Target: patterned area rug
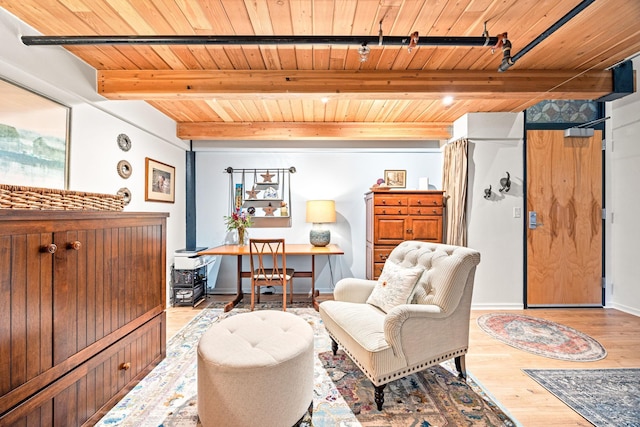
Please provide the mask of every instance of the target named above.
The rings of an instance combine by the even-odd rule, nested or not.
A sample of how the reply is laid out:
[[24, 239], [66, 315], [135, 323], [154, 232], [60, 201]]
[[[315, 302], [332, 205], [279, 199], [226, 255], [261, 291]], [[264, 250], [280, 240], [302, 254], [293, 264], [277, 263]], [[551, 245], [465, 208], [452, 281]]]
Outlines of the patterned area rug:
[[545, 357], [569, 361], [580, 361], [584, 362], [600, 360], [606, 357], [606, 350], [599, 342], [585, 334], [567, 326], [543, 319], [518, 314], [498, 313], [493, 313], [480, 316], [477, 321], [481, 329], [491, 336], [515, 348]]
[[551, 370], [523, 369], [526, 373], [588, 421], [598, 427], [640, 426], [640, 368], [632, 369], [603, 369], [573, 370], [557, 369]]
[[[332, 356], [330, 341], [318, 313], [312, 308], [292, 308], [287, 310], [305, 319], [314, 328], [315, 352], [313, 418], [305, 417], [302, 427], [403, 426], [514, 426], [513, 421], [491, 401], [479, 386], [469, 379], [467, 384], [461, 381], [452, 372], [452, 362], [444, 364], [389, 384], [385, 390], [385, 406], [381, 412], [375, 408], [372, 386], [355, 365], [340, 350], [336, 358]], [[199, 426], [196, 404], [197, 383], [196, 376], [198, 339], [211, 324], [228, 316], [249, 311], [243, 308], [236, 308], [225, 314], [221, 309], [206, 308], [167, 343], [167, 357], [99, 422], [97, 426]]]

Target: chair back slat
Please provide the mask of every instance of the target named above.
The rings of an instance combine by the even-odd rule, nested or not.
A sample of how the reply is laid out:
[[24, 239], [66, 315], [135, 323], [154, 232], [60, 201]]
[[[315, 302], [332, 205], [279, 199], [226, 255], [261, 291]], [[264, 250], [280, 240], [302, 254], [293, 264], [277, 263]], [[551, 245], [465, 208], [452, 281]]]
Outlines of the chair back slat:
[[[284, 239], [250, 239], [249, 243], [250, 247], [251, 279], [251, 310], [254, 310], [255, 300], [260, 301], [260, 286], [281, 286], [283, 290], [283, 310], [286, 311], [287, 299], [287, 287], [290, 287], [289, 295], [292, 303], [293, 289], [293, 277], [295, 273], [293, 269], [287, 269], [286, 264], [286, 260], [285, 243]], [[257, 294], [255, 289], [258, 288]]]
[[285, 239], [250, 239], [250, 259], [252, 275], [255, 281], [259, 281], [261, 286], [286, 286], [287, 278], [285, 246]]

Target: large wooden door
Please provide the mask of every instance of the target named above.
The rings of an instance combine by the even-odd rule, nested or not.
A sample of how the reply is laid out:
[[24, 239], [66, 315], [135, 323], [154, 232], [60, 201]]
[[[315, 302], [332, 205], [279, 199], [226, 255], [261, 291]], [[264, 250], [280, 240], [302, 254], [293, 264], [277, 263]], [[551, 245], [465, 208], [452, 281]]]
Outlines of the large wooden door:
[[565, 138], [563, 131], [545, 131], [527, 131], [527, 134], [527, 244], [527, 306], [602, 306], [602, 137], [600, 131], [595, 131], [595, 136], [588, 138]]

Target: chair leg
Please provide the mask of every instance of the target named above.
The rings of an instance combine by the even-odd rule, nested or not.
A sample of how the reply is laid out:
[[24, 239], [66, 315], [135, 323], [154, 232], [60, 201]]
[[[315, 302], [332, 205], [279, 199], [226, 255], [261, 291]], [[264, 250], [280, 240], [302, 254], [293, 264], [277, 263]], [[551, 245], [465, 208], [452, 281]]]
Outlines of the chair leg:
[[283, 292], [283, 300], [282, 304], [283, 308], [283, 311], [286, 311], [287, 297], [287, 284], [285, 281], [284, 286], [282, 286]]
[[454, 358], [456, 369], [458, 370], [459, 374], [459, 378], [460, 378], [466, 381], [467, 373], [466, 375], [466, 370], [465, 355], [461, 355]]
[[382, 384], [384, 385], [376, 386], [374, 384], [374, 399], [376, 403], [378, 411], [382, 411], [382, 407], [384, 402], [384, 389], [386, 386], [386, 384]]
[[255, 302], [255, 287], [252, 282], [251, 287], [251, 299], [250, 310], [252, 311], [254, 310]]
[[338, 345], [336, 341], [332, 338], [331, 339], [331, 344], [332, 350], [334, 357], [336, 354], [338, 349]]
[[289, 282], [290, 289], [289, 290], [289, 295], [290, 295], [289, 299], [289, 303], [292, 304], [293, 304], [293, 280], [292, 278]]

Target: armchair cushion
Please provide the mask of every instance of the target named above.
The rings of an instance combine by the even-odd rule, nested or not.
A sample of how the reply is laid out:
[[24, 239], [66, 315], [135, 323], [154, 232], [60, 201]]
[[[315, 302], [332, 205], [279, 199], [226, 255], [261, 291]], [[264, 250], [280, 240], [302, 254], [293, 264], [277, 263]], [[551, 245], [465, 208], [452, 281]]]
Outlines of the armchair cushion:
[[420, 277], [424, 271], [424, 267], [420, 266], [408, 267], [402, 267], [392, 262], [386, 262], [377, 283], [366, 302], [377, 307], [386, 313], [398, 305], [402, 304], [406, 304], [410, 302], [416, 286]]

